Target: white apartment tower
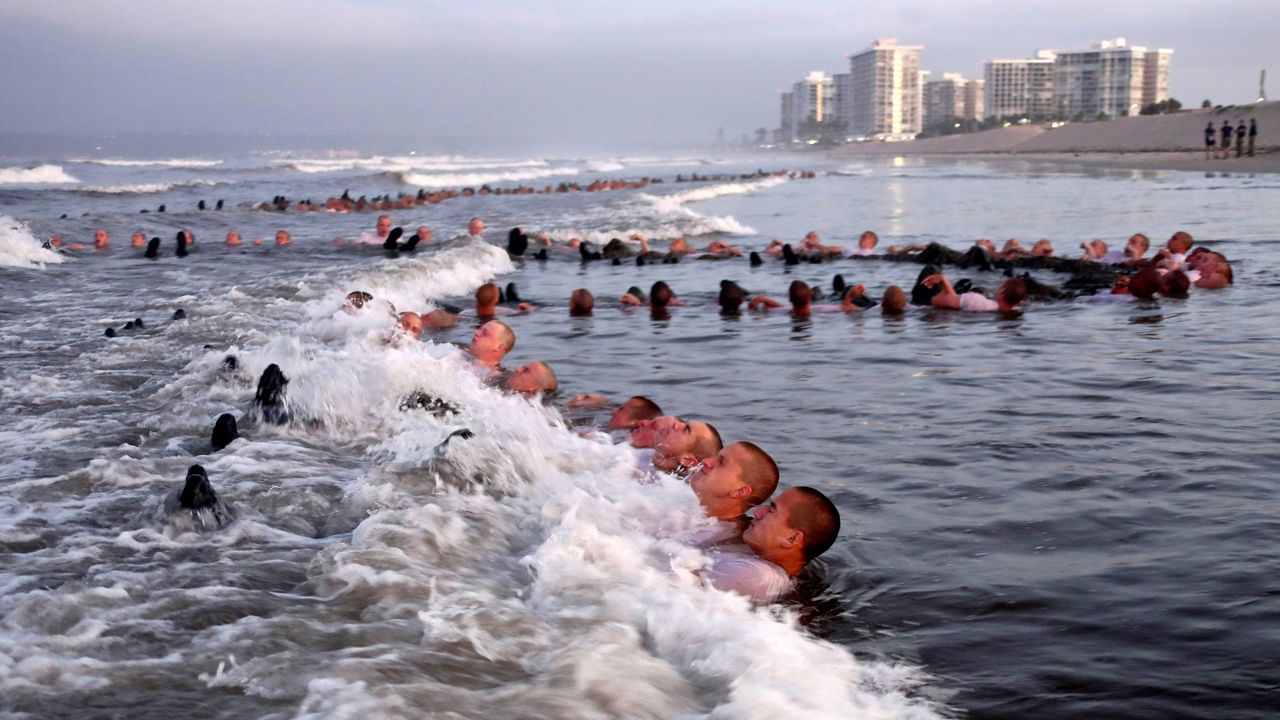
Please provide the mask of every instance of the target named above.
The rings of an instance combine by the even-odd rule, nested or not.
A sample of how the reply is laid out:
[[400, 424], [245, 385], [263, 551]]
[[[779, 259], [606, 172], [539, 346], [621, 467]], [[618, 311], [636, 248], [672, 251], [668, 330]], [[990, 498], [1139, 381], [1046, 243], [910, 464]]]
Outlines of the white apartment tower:
[[812, 71], [802, 80], [793, 84], [791, 90], [781, 94], [781, 139], [785, 142], [793, 142], [799, 139], [806, 127], [822, 123], [834, 118], [835, 102], [835, 89], [833, 79], [821, 71]]
[[1049, 50], [1039, 50], [1034, 58], [1014, 59], [994, 59], [984, 62], [985, 90], [985, 115], [998, 118], [1044, 120], [1054, 116], [1054, 67], [1056, 52]]
[[849, 58], [850, 68], [847, 81], [841, 84], [847, 87], [847, 96], [839, 100], [848, 135], [891, 140], [912, 138], [923, 128], [923, 92], [919, 62], [921, 46], [898, 45], [896, 38], [881, 38], [873, 41], [868, 49]]
[[1054, 68], [1054, 103], [1057, 116], [1064, 119], [1078, 118], [1091, 120], [1103, 113], [1112, 118], [1127, 115], [1137, 115], [1143, 106], [1168, 99], [1168, 70], [1172, 49], [1149, 50], [1144, 47], [1128, 45], [1124, 38], [1101, 41], [1088, 50], [1058, 53]]
[[924, 113], [923, 128], [935, 128], [945, 124], [970, 120], [981, 120], [983, 116], [983, 80], [968, 80], [958, 73], [944, 73], [939, 80], [929, 80], [924, 83]]

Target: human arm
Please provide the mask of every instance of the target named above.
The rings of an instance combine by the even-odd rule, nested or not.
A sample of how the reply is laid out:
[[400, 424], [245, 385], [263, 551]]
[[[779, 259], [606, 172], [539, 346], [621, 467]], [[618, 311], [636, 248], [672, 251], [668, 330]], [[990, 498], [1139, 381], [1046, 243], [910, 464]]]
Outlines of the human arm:
[[942, 288], [931, 298], [931, 304], [934, 308], [960, 310], [960, 299], [947, 278], [941, 274], [936, 274], [927, 277], [921, 281], [922, 285], [930, 289], [937, 287]]
[[763, 295], [758, 295], [749, 301], [748, 306], [750, 310], [773, 309], [784, 307], [783, 303]]

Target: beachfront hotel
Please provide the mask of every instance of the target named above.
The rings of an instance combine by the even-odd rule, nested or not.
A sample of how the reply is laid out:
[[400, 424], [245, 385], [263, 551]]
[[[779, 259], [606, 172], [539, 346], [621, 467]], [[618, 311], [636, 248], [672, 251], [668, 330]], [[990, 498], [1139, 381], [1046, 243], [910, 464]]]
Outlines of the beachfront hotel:
[[[849, 56], [849, 72], [829, 76], [820, 71], [812, 72], [781, 94], [780, 119], [777, 141], [783, 143], [803, 142], [824, 139], [840, 141], [869, 139], [898, 140], [914, 138], [923, 128], [923, 74], [919, 68], [919, 54], [922, 46], [898, 45], [894, 38], [881, 38], [872, 42], [868, 50]], [[959, 107], [966, 107], [964, 88], [959, 93]]]
[[839, 119], [845, 122], [847, 136], [883, 140], [913, 139], [923, 128], [923, 92], [919, 58], [923, 45], [898, 45], [896, 38], [880, 38], [873, 41], [867, 50], [849, 57], [849, 73], [836, 93], [844, 95], [837, 103], [845, 114]]
[[1124, 38], [1100, 41], [1088, 50], [1057, 53], [1053, 68], [1053, 92], [1055, 115], [1060, 119], [1094, 119], [1104, 115], [1111, 118], [1138, 114], [1144, 106], [1168, 100], [1169, 64], [1173, 49], [1150, 50], [1140, 46], [1130, 46]]
[[984, 81], [980, 79], [966, 79], [961, 73], [944, 73], [940, 79], [925, 81], [923, 93], [923, 128], [937, 128], [967, 121], [981, 121], [984, 117]]
[[821, 133], [820, 127], [834, 117], [834, 100], [835, 88], [833, 78], [820, 71], [812, 71], [802, 80], [793, 84], [791, 90], [781, 93], [781, 106], [780, 142], [794, 142]]
[[1032, 121], [1046, 120], [1054, 117], [1054, 68], [1056, 53], [1051, 50], [1038, 50], [1034, 58], [1010, 59], [992, 59], [984, 62], [985, 96], [985, 113], [998, 119], [1011, 118], [1021, 119], [1026, 118]]
[[1089, 120], [1139, 114], [1142, 107], [1168, 100], [1169, 70], [1172, 49], [1151, 50], [1138, 46], [1130, 46], [1124, 38], [1100, 41], [1088, 50], [1074, 51], [1039, 50], [1034, 58], [988, 60], [984, 65], [986, 84], [986, 113], [999, 119], [1039, 121], [1048, 120]]

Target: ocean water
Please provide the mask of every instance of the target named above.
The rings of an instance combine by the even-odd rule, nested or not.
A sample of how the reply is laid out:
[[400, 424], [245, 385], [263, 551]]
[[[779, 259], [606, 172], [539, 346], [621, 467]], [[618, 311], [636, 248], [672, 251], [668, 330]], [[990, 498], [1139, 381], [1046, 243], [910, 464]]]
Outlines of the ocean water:
[[[227, 157], [11, 158], [0, 163], [0, 707], [5, 717], [880, 718], [1268, 718], [1280, 710], [1274, 647], [1280, 639], [1280, 510], [1274, 500], [1279, 422], [1271, 277], [1280, 177], [1082, 170], [1016, 162], [844, 161], [792, 156], [709, 158], [481, 158], [277, 153]], [[361, 288], [403, 310], [466, 303], [478, 284], [513, 282], [540, 310], [508, 319], [519, 338], [507, 366], [546, 359], [559, 375], [561, 394], [649, 395], [670, 412], [711, 420], [727, 440], [751, 439], [779, 460], [783, 485], [814, 485], [842, 510], [843, 534], [785, 602], [762, 609], [697, 584], [704, 556], [678, 539], [704, 521], [681, 482], [635, 483], [627, 450], [581, 438], [555, 408], [485, 388], [450, 344], [468, 339], [473, 322], [418, 343], [388, 344], [386, 321], [339, 311], [346, 292]], [[816, 230], [827, 243], [851, 244], [867, 228], [889, 243], [1051, 238], [1061, 254], [1096, 236], [1115, 244], [1139, 230], [1158, 240], [1181, 228], [1235, 261], [1236, 285], [1178, 301], [1034, 304], [1014, 320], [913, 309], [903, 317], [718, 313], [712, 303], [721, 278], [781, 298], [793, 278], [827, 286], [836, 272], [879, 293], [888, 284], [910, 285], [919, 267], [876, 260], [752, 268], [741, 260], [610, 266], [556, 251], [548, 261], [512, 260], [500, 249], [511, 226], [598, 242], [640, 231], [661, 243], [681, 233], [700, 246], [717, 237], [751, 249]], [[487, 183], [502, 187], [644, 176], [667, 180], [638, 191], [463, 198], [391, 213], [397, 225], [433, 227], [437, 242], [414, 255], [388, 259], [376, 248], [332, 243], [371, 229], [377, 214], [269, 213], [249, 207], [281, 193], [296, 200]], [[193, 533], [166, 523], [161, 506], [197, 462], [240, 518], [222, 531]], [[273, 428], [244, 417], [259, 372], [273, 362], [288, 374], [291, 425]], [[617, 307], [617, 295], [666, 280], [687, 305], [661, 318]], [[735, 174], [783, 168], [816, 170], [818, 178], [671, 182], [677, 174]], [[39, 247], [50, 234], [88, 243], [96, 226], [112, 232], [112, 250], [58, 254]], [[243, 440], [210, 454], [209, 432], [221, 412], [240, 415]], [[399, 407], [403, 397], [421, 389], [458, 408], [442, 417]], [[164, 256], [149, 262], [127, 244], [134, 229], [165, 239]], [[565, 299], [578, 286], [596, 293], [594, 317], [568, 318]], [[457, 238], [473, 215], [487, 219], [491, 244]], [[189, 258], [173, 257], [173, 232], [187, 228], [199, 239]], [[236, 251], [219, 241], [232, 228], [247, 239]], [[272, 247], [274, 230], [290, 229], [294, 245]], [[146, 328], [102, 336], [139, 316]], [[998, 275], [955, 273], [993, 287]]]

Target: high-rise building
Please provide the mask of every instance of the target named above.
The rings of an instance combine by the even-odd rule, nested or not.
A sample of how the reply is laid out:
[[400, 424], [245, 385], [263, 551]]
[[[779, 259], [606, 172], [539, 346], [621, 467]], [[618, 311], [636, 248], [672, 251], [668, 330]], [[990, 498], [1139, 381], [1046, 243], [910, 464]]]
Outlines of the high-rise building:
[[840, 118], [846, 122], [848, 136], [895, 140], [912, 138], [923, 129], [923, 91], [919, 66], [919, 57], [922, 46], [898, 45], [896, 38], [881, 38], [873, 41], [868, 49], [850, 57], [850, 72], [846, 84], [848, 93], [837, 102], [845, 114]]
[[983, 80], [968, 80], [958, 73], [944, 73], [940, 79], [924, 81], [924, 116], [923, 127], [928, 129], [970, 120], [981, 120], [983, 116]]
[[1054, 103], [1056, 116], [1065, 119], [1079, 118], [1091, 120], [1103, 113], [1109, 117], [1137, 115], [1144, 106], [1168, 99], [1168, 70], [1172, 49], [1149, 50], [1144, 47], [1128, 45], [1124, 38], [1100, 41], [1087, 51], [1058, 52], [1054, 67]]
[[818, 126], [834, 117], [835, 102], [834, 97], [835, 92], [833, 79], [821, 71], [812, 71], [802, 80], [793, 84], [791, 90], [781, 94], [780, 121], [783, 142], [792, 142], [816, 133]]
[[1026, 118], [1033, 121], [1049, 119], [1055, 115], [1054, 104], [1054, 65], [1056, 54], [1053, 50], [1039, 50], [1034, 58], [1014, 59], [994, 59], [984, 62], [985, 92], [985, 115], [1010, 120]]
[[963, 112], [961, 117], [979, 121], [985, 119], [985, 81], [981, 79], [971, 79], [966, 82], [964, 90]]

